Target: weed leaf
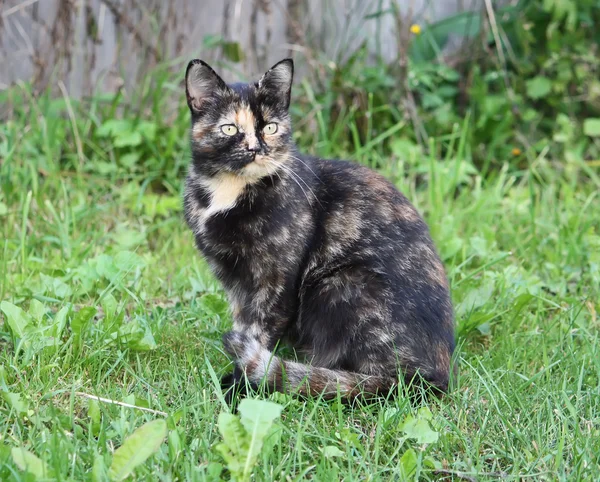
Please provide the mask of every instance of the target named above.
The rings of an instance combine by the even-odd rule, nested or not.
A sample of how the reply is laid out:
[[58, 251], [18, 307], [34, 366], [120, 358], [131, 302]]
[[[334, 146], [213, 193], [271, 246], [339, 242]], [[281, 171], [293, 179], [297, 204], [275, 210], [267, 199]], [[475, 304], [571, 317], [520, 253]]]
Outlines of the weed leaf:
[[585, 135], [592, 137], [600, 137], [600, 118], [587, 118], [583, 123], [583, 130]]
[[61, 337], [67, 322], [67, 315], [70, 309], [70, 306], [65, 306], [56, 314], [50, 326], [46, 330], [48, 336], [53, 337], [56, 343]]
[[547, 78], [542, 76], [538, 76], [531, 79], [526, 82], [526, 90], [528, 97], [535, 100], [540, 99], [548, 95], [551, 91], [552, 87], [552, 82]]
[[416, 417], [409, 415], [405, 420], [402, 426], [402, 430], [409, 438], [416, 439], [417, 443], [422, 444], [429, 444], [437, 442], [439, 434], [431, 428], [429, 421], [431, 418], [431, 412], [427, 409], [420, 409], [418, 412]]
[[220, 412], [218, 419], [218, 428], [223, 438], [223, 442], [216, 445], [216, 449], [224, 459], [234, 481], [244, 481], [244, 465], [249, 452], [248, 447], [248, 436], [238, 417], [230, 413], [224, 412]]
[[416, 471], [418, 463], [418, 458], [416, 453], [414, 449], [410, 447], [403, 455], [400, 460], [400, 469], [402, 475], [401, 480], [407, 481], [411, 480], [415, 480]]
[[119, 481], [125, 479], [135, 468], [143, 463], [160, 448], [167, 434], [167, 425], [165, 420], [159, 419], [145, 424], [137, 429], [126, 439], [121, 447], [115, 451], [109, 472], [109, 476], [111, 480]]
[[31, 319], [29, 315], [19, 307], [3, 300], [0, 304], [0, 308], [4, 313], [9, 326], [14, 335], [19, 338], [23, 338], [27, 328], [31, 323]]
[[91, 431], [93, 436], [97, 436], [100, 432], [101, 420], [101, 414], [100, 407], [98, 401], [94, 399], [90, 399], [88, 403], [88, 416], [90, 417], [91, 425]]
[[96, 454], [94, 458], [92, 469], [91, 478], [92, 482], [108, 482], [109, 480], [103, 455]]
[[96, 308], [92, 307], [82, 307], [74, 316], [71, 322], [71, 330], [74, 336], [75, 344], [79, 344], [85, 333], [90, 322], [97, 312]]
[[342, 457], [345, 453], [338, 448], [338, 447], [331, 445], [328, 446], [325, 446], [322, 450], [323, 455], [327, 458]]
[[243, 399], [239, 407], [240, 417], [223, 411], [219, 416], [218, 426], [224, 441], [217, 445], [216, 449], [223, 457], [231, 474], [232, 480], [243, 482], [249, 481], [252, 473], [252, 469], [256, 463], [266, 438], [272, 431], [274, 421], [280, 417], [283, 406], [272, 402], [259, 400]]
[[33, 453], [21, 447], [14, 447], [11, 451], [13, 461], [20, 470], [33, 474], [36, 479], [42, 479], [47, 477], [48, 471], [46, 464]]
[[9, 392], [1, 390], [0, 395], [12, 409], [16, 411], [19, 415], [26, 414], [28, 410], [28, 406], [27, 402], [23, 401], [20, 394], [18, 393]]
[[239, 409], [241, 416], [241, 422], [250, 437], [249, 457], [258, 457], [265, 438], [270, 431], [274, 421], [279, 418], [283, 409], [281, 405], [268, 401], [248, 399], [244, 399], [240, 404]]

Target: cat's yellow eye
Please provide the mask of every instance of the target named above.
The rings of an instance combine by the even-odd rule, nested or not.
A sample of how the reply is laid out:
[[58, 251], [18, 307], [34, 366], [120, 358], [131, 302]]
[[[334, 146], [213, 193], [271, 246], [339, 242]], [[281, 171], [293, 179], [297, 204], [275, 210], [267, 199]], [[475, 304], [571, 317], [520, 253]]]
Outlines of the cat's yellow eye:
[[276, 133], [278, 129], [278, 127], [277, 123], [269, 123], [263, 128], [263, 132], [267, 135], [271, 135]]
[[226, 125], [222, 125], [221, 127], [221, 131], [225, 134], [229, 136], [233, 136], [233, 135], [237, 134], [238, 130], [236, 126], [232, 124], [228, 124]]

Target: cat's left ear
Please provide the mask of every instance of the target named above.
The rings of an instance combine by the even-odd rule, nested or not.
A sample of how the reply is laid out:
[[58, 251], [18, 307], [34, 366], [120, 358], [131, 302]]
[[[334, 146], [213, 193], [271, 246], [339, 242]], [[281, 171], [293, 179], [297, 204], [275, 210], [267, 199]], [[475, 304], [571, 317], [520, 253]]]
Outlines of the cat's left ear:
[[294, 70], [293, 60], [290, 57], [277, 63], [265, 73], [258, 83], [259, 90], [269, 98], [275, 100], [279, 103], [287, 110], [290, 104], [291, 92]]
[[195, 59], [189, 62], [186, 70], [185, 81], [187, 102], [192, 112], [201, 112], [206, 101], [212, 97], [225, 95], [231, 92], [228, 86], [210, 66], [202, 60]]

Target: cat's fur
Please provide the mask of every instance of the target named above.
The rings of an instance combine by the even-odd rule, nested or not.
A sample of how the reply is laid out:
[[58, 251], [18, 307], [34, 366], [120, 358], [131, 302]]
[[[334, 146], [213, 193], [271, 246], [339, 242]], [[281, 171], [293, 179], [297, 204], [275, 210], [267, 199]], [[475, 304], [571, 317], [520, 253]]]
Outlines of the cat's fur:
[[[204, 61], [192, 60], [186, 70], [186, 93], [192, 121], [191, 144], [193, 157], [185, 189], [185, 215], [198, 246], [228, 294], [233, 314], [233, 330], [223, 336], [225, 347], [238, 368], [236, 379], [243, 371], [252, 383], [264, 382], [272, 389], [330, 396], [339, 392], [347, 399], [361, 393], [379, 393], [397, 385], [399, 372], [408, 380], [418, 374], [441, 391], [447, 391], [454, 343], [453, 315], [446, 275], [432, 242], [426, 224], [409, 201], [379, 174], [353, 163], [319, 159], [298, 154], [292, 140], [289, 107], [294, 64], [288, 58], [275, 65], [256, 83], [227, 85]], [[272, 353], [280, 340], [308, 356], [308, 364], [286, 361]], [[279, 126], [276, 133], [269, 135], [262, 130], [273, 121]], [[221, 128], [230, 130], [238, 133], [227, 136]]]

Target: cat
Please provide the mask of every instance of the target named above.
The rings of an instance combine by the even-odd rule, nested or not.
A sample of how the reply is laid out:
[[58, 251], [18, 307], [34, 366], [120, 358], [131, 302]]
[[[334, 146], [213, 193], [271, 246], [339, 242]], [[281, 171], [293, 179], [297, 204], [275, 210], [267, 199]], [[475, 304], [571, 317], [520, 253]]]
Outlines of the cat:
[[[205, 61], [192, 60], [186, 69], [185, 90], [191, 117], [191, 160], [184, 195], [185, 218], [194, 235], [196, 245], [225, 289], [232, 309], [233, 330], [223, 336], [224, 349], [234, 360], [236, 368], [227, 380], [239, 386], [244, 379], [253, 385], [264, 384], [268, 389], [311, 396], [354, 398], [362, 394], [390, 393], [402, 377], [409, 382], [418, 377], [441, 394], [448, 390], [454, 346], [454, 320], [447, 277], [424, 220], [403, 194], [382, 176], [365, 167], [346, 161], [321, 159], [300, 154], [294, 145], [289, 110], [294, 67], [291, 59], [282, 60], [265, 73], [258, 82], [227, 85]], [[307, 363], [284, 360], [273, 351], [281, 341], [307, 356]]]

